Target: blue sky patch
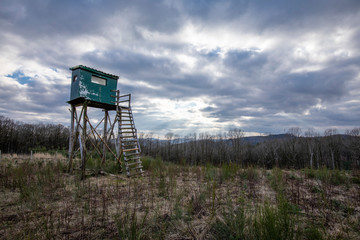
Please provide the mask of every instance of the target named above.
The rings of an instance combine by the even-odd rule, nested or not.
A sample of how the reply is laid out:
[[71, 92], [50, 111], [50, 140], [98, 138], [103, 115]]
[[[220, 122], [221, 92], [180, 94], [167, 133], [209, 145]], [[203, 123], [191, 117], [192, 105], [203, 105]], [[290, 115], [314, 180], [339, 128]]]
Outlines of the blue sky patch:
[[14, 79], [16, 80], [16, 81], [23, 85], [29, 83], [31, 81], [31, 77], [25, 76], [23, 72], [20, 70], [18, 70], [14, 72], [10, 75], [10, 74], [6, 76]]

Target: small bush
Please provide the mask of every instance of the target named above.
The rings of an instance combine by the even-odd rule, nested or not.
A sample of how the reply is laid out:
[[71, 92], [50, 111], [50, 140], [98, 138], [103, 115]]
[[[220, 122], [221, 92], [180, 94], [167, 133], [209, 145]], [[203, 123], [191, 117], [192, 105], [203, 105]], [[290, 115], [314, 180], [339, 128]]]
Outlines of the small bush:
[[105, 172], [115, 174], [119, 173], [119, 172], [122, 168], [124, 171], [124, 167], [120, 166], [119, 162], [118, 162], [114, 159], [110, 159], [106, 161], [104, 166], [103, 168]]
[[334, 185], [340, 185], [349, 183], [349, 179], [344, 171], [336, 170], [332, 170], [331, 172], [330, 183]]
[[230, 163], [231, 164], [223, 164], [221, 167], [220, 178], [225, 181], [230, 180], [228, 179], [232, 179], [236, 176], [236, 172], [237, 174], [239, 168], [238, 164], [234, 164]]
[[268, 176], [269, 182], [270, 180], [270, 185], [277, 193], [278, 194], [283, 194], [284, 190], [283, 175], [282, 170], [278, 168], [274, 168], [272, 171], [272, 174]]
[[317, 179], [327, 184], [338, 185], [346, 184], [349, 185], [350, 183], [350, 178], [347, 176], [345, 171], [341, 171], [336, 169], [335, 170], [331, 170], [325, 167], [316, 170], [314, 169], [304, 169], [305, 174], [308, 178]]
[[143, 169], [144, 170], [149, 170], [152, 162], [154, 159], [152, 157], [148, 156], [145, 156], [141, 158]]
[[208, 163], [207, 165], [206, 163], [205, 170], [205, 178], [207, 181], [211, 181], [215, 179], [216, 179], [217, 175], [217, 169], [212, 165]]

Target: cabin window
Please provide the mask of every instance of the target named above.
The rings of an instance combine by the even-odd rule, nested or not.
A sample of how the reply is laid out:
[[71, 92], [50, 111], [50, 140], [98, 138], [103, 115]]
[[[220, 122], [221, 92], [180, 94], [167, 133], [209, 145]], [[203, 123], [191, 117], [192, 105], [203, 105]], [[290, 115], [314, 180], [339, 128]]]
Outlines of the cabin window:
[[105, 86], [106, 86], [106, 82], [107, 80], [96, 76], [92, 76], [91, 78], [91, 82], [94, 83], [99, 84]]
[[73, 78], [73, 82], [76, 82], [77, 78], [78, 78], [76, 74]]

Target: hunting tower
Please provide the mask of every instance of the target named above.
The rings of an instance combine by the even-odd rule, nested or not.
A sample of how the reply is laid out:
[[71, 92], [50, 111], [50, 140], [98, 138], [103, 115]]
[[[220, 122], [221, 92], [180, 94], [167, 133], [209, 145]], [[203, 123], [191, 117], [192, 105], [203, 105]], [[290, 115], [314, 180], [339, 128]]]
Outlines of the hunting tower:
[[[68, 171], [72, 172], [73, 159], [77, 152], [80, 151], [81, 157], [81, 162], [82, 178], [85, 178], [85, 169], [88, 152], [95, 151], [102, 157], [101, 166], [105, 164], [107, 150], [115, 158], [121, 169], [121, 156], [124, 155], [124, 160], [127, 176], [143, 173], [140, 156], [140, 147], [131, 108], [131, 94], [120, 95], [120, 90], [117, 90], [117, 81], [119, 77], [88, 67], [81, 65], [70, 68], [71, 72], [72, 70], [70, 100], [68, 102], [71, 106], [71, 120], [69, 144], [69, 162]], [[87, 112], [88, 107], [104, 110], [104, 117], [94, 127], [89, 118]], [[115, 112], [113, 121], [110, 117], [109, 111]], [[115, 143], [115, 152], [111, 147], [111, 143]], [[98, 130], [99, 126], [103, 126], [102, 133]], [[78, 114], [77, 107], [82, 108]], [[76, 150], [77, 144], [79, 148]]]

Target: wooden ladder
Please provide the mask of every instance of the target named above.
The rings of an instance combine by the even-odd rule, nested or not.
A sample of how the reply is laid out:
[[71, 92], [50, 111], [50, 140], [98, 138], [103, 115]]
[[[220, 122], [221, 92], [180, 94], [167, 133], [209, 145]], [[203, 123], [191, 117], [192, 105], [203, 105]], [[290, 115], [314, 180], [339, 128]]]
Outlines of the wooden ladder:
[[120, 140], [121, 149], [124, 155], [124, 162], [126, 170], [126, 173], [128, 177], [136, 175], [143, 175], [142, 163], [140, 155], [141, 151], [136, 129], [131, 108], [131, 94], [121, 95], [117, 94], [117, 113], [118, 129], [118, 133]]

